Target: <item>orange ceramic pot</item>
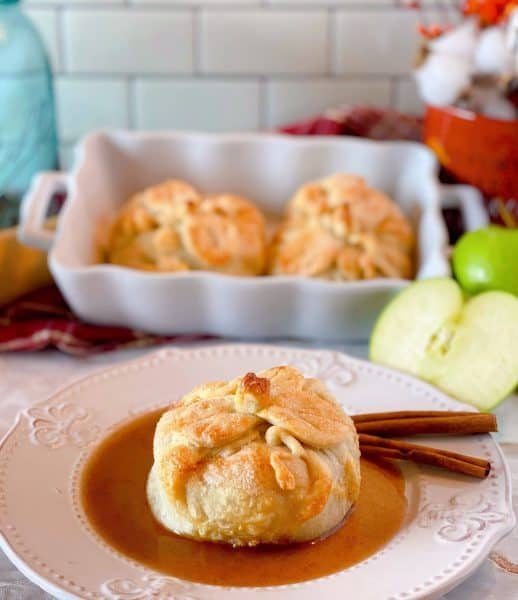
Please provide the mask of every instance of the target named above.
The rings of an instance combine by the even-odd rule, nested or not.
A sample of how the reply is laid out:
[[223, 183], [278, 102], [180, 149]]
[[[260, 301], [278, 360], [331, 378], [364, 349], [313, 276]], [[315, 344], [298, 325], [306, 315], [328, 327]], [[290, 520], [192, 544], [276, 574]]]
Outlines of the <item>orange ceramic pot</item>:
[[428, 106], [424, 126], [424, 141], [436, 154], [443, 168], [458, 181], [476, 186], [489, 199], [499, 202], [518, 217], [518, 120], [507, 121], [490, 118], [470, 111], [451, 107], [438, 107]]

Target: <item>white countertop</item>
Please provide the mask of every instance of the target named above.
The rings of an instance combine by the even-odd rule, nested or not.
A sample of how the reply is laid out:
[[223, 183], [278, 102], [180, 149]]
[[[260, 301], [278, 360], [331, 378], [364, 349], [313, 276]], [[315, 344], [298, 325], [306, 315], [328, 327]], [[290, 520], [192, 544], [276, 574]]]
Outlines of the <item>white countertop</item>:
[[[47, 351], [39, 353], [8, 354], [0, 355], [0, 435], [5, 434], [19, 411], [49, 395], [72, 380], [108, 365], [135, 358], [149, 352], [150, 348], [127, 351], [121, 351], [93, 356], [88, 358], [74, 358], [55, 351]], [[449, 600], [516, 600], [518, 596], [518, 527], [497, 546], [492, 554], [475, 573], [462, 584], [443, 598]], [[509, 462], [513, 476], [514, 506], [518, 513], [518, 396], [515, 395], [504, 402], [496, 411], [501, 432], [497, 435]], [[0, 600], [36, 600], [50, 597], [27, 580], [8, 560], [4, 555], [0, 554]], [[332, 345], [334, 349], [344, 351], [356, 357], [365, 358], [368, 350], [365, 345]], [[318, 343], [296, 345], [319, 347]], [[286, 345], [293, 345], [293, 342], [282, 342]]]

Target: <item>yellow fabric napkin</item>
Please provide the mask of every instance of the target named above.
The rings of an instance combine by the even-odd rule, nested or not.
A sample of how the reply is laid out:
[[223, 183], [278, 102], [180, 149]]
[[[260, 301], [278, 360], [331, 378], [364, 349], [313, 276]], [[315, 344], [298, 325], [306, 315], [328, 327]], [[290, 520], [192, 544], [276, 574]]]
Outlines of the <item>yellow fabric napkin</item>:
[[16, 228], [0, 230], [0, 306], [24, 294], [51, 283], [52, 278], [47, 265], [47, 253], [21, 244], [16, 238]]

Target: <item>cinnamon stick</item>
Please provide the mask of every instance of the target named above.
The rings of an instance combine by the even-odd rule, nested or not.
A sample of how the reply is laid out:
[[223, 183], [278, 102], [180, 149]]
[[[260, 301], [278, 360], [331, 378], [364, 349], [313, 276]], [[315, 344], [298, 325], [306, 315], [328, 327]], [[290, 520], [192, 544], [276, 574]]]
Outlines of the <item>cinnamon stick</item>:
[[428, 417], [462, 416], [469, 416], [479, 414], [481, 414], [475, 411], [445, 411], [410, 410], [406, 411], [394, 411], [386, 412], [368, 413], [352, 415], [351, 417], [355, 423], [368, 422], [376, 420], [403, 419], [409, 418]]
[[498, 430], [495, 416], [491, 414], [479, 413], [463, 413], [463, 414], [443, 412], [440, 414], [415, 416], [416, 412], [408, 416], [392, 415], [388, 413], [381, 413], [370, 415], [359, 415], [353, 418], [358, 433], [370, 433], [382, 436], [403, 436], [427, 434], [436, 434], [457, 435], [486, 433]]
[[421, 464], [427, 464], [474, 477], [484, 479], [489, 474], [491, 466], [487, 460], [440, 449], [393, 440], [386, 439], [381, 437], [364, 434], [359, 434], [360, 447], [362, 455], [412, 461]]

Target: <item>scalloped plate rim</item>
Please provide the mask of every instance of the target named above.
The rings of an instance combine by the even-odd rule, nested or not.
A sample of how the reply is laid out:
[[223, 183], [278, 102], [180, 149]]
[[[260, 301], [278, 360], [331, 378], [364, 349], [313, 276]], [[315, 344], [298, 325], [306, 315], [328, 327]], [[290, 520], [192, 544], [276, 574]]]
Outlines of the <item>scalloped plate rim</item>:
[[[48, 404], [53, 399], [92, 379], [120, 369], [160, 360], [173, 359], [181, 355], [203, 352], [210, 353], [221, 349], [232, 352], [245, 349], [249, 351], [296, 352], [315, 356], [319, 354], [340, 355], [350, 363], [360, 366], [371, 365], [376, 369], [387, 374], [396, 374], [403, 382], [408, 380], [413, 386], [427, 390], [436, 396], [456, 405], [461, 409], [477, 412], [473, 406], [454, 399], [433, 386], [406, 373], [351, 356], [341, 351], [330, 349], [318, 349], [293, 346], [281, 346], [273, 344], [241, 343], [223, 343], [188, 347], [168, 347], [151, 351], [140, 357], [99, 368], [60, 387], [29, 407], [18, 412], [12, 425], [0, 441], [0, 456], [6, 443], [22, 423], [29, 410]], [[498, 443], [491, 437], [495, 449], [502, 463], [504, 477], [506, 486], [504, 499], [508, 511], [503, 522], [488, 535], [470, 562], [465, 562], [462, 570], [447, 580], [438, 584], [433, 589], [414, 594], [409, 593], [405, 596], [405, 600], [415, 600], [427, 598], [435, 598], [455, 588], [472, 574], [484, 561], [495, 544], [513, 530], [517, 522], [512, 505], [512, 491], [510, 470], [504, 455]], [[18, 555], [9, 542], [3, 530], [3, 524], [0, 524], [0, 548], [21, 573], [43, 590], [61, 600], [74, 600], [83, 598], [54, 583], [39, 572]], [[201, 584], [185, 580], [185, 584], [193, 584], [200, 588], [219, 590], [223, 593], [227, 589], [248, 589]], [[159, 577], [169, 577], [161, 573], [156, 572], [142, 565], [150, 574], [154, 573]], [[261, 588], [267, 591], [279, 590], [286, 586], [273, 586], [268, 588]], [[109, 432], [105, 432], [100, 439], [104, 439]], [[160, 600], [166, 597], [159, 595]]]

